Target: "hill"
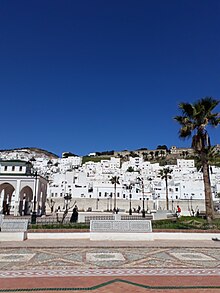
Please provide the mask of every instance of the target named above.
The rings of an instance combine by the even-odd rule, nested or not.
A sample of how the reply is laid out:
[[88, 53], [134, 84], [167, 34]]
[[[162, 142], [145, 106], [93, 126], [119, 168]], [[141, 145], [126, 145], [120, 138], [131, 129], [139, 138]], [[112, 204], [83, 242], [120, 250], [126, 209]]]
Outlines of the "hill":
[[24, 147], [26, 148], [22, 148], [8, 149], [0, 150], [0, 158], [3, 159], [13, 159], [30, 160], [34, 158], [56, 159], [60, 157], [55, 154], [46, 150], [38, 148], [32, 147]]

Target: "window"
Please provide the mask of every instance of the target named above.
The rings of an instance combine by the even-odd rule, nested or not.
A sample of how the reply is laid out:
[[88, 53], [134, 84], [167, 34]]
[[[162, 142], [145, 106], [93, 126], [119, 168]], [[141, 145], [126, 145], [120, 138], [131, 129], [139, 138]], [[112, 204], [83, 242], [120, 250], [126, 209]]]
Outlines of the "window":
[[19, 171], [22, 171], [22, 166], [20, 166], [19, 169]]
[[62, 197], [62, 193], [60, 193], [60, 197]]
[[175, 188], [175, 191], [178, 191], [178, 188]]
[[12, 166], [12, 171], [15, 171], [15, 166]]
[[120, 195], [120, 193], [117, 193], [117, 197], [121, 196]]
[[101, 197], [101, 192], [99, 192], [99, 197]]
[[4, 171], [7, 171], [7, 166], [5, 166], [4, 169]]

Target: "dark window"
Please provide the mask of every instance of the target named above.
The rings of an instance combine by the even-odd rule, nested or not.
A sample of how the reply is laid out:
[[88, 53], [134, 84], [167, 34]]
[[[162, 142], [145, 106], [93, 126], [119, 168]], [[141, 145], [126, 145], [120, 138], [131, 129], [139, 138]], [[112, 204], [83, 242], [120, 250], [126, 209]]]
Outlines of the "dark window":
[[12, 171], [15, 171], [15, 166], [12, 166]]
[[5, 166], [4, 169], [4, 171], [7, 171], [7, 166]]

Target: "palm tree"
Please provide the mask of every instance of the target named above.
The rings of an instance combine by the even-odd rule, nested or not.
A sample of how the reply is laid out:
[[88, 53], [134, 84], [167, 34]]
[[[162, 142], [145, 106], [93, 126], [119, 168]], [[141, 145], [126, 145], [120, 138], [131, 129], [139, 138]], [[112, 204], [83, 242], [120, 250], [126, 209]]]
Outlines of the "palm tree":
[[176, 116], [174, 119], [179, 123], [181, 127], [179, 133], [180, 138], [188, 138], [192, 136], [192, 147], [199, 157], [202, 166], [205, 196], [206, 215], [208, 220], [212, 220], [214, 217], [213, 204], [211, 188], [209, 169], [208, 154], [210, 150], [211, 146], [209, 134], [206, 129], [208, 125], [214, 127], [220, 125], [220, 118], [219, 113], [212, 113], [213, 109], [219, 104], [219, 101], [211, 97], [205, 97], [193, 103], [183, 103], [179, 104], [179, 108], [183, 116]]
[[117, 184], [120, 184], [119, 180], [119, 176], [113, 176], [110, 180], [111, 182], [114, 186], [114, 211], [118, 210], [117, 209], [116, 202], [116, 192]]
[[170, 179], [173, 177], [169, 174], [171, 174], [173, 170], [168, 167], [166, 168], [165, 168], [159, 171], [159, 176], [160, 174], [161, 179], [165, 179], [166, 191], [166, 209], [169, 210], [169, 205], [168, 190], [168, 179]]

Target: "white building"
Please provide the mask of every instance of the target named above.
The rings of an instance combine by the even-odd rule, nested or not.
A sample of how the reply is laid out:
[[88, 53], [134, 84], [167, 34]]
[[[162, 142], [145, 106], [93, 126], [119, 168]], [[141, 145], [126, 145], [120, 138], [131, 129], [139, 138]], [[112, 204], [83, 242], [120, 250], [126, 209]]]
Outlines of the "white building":
[[32, 171], [32, 165], [28, 162], [17, 160], [13, 160], [9, 161], [0, 161], [0, 211], [6, 214], [12, 214], [16, 216], [21, 215], [30, 215], [34, 210], [37, 214], [41, 215], [45, 213], [45, 205], [47, 193], [47, 180], [40, 175]]

